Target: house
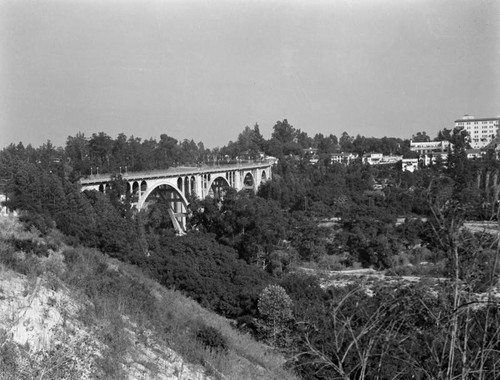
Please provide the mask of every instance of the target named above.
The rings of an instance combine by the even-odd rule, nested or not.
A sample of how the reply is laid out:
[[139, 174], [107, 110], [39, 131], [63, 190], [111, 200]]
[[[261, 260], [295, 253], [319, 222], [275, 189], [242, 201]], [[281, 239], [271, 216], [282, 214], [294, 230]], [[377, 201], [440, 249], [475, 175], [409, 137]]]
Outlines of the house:
[[349, 165], [352, 162], [358, 158], [358, 155], [353, 153], [348, 153], [341, 152], [337, 153], [331, 153], [330, 156], [331, 163], [337, 163], [345, 165]]
[[388, 155], [386, 156], [381, 153], [369, 153], [363, 155], [363, 163], [366, 163], [372, 165], [390, 164], [394, 164], [402, 160], [404, 156], [396, 155]]
[[419, 153], [420, 157], [419, 158], [421, 161], [423, 166], [427, 166], [431, 164], [436, 164], [438, 157], [444, 162], [446, 162], [449, 153], [453, 148], [453, 144], [446, 140], [441, 141], [423, 142], [416, 142], [410, 141], [410, 149], [411, 151]]
[[482, 159], [483, 157], [486, 153], [486, 151], [478, 149], [467, 149], [466, 151], [467, 159], [471, 159], [475, 160]]
[[402, 159], [402, 170], [405, 171], [413, 172], [418, 169], [418, 162], [419, 160], [415, 158], [411, 159]]

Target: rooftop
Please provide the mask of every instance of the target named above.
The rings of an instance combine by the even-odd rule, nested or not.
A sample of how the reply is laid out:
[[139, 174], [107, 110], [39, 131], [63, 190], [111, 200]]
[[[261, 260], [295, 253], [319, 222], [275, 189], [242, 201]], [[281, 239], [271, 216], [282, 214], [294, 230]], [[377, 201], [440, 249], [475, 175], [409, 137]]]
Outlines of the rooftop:
[[500, 121], [500, 116], [484, 118], [474, 118], [476, 117], [466, 115], [463, 118], [455, 120], [455, 123], [460, 122], [482, 121], [486, 121], [495, 120]]

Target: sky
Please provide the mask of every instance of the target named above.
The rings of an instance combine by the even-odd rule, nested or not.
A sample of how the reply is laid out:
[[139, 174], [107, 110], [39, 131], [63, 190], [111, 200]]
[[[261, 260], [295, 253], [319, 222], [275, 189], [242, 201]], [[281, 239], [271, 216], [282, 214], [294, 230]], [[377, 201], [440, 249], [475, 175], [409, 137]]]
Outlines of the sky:
[[421, 130], [434, 137], [441, 128], [453, 128], [453, 122], [465, 114], [488, 117], [500, 115], [500, 2], [495, 0], [285, 0], [249, 1], [139, 0], [1, 0], [0, 5], [0, 149], [11, 143], [38, 146], [49, 140], [57, 146], [64, 146], [68, 136], [104, 132], [114, 138], [120, 133], [145, 139], [157, 139], [164, 133], [179, 140], [192, 139], [211, 148], [235, 141], [244, 128], [258, 123], [264, 138], [270, 138], [276, 121], [286, 119], [293, 126], [313, 136], [317, 133], [341, 135], [345, 130], [351, 135], [409, 138]]

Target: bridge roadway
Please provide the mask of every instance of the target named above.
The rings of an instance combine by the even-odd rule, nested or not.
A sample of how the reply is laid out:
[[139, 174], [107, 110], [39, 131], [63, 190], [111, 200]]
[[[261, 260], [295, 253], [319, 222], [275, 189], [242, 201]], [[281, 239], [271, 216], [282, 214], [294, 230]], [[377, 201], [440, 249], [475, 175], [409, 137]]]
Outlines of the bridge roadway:
[[[170, 203], [173, 213], [178, 223], [183, 230], [185, 229], [185, 218], [188, 204], [187, 197], [194, 195], [201, 199], [218, 193], [226, 186], [232, 187], [239, 191], [245, 189], [256, 191], [261, 183], [271, 179], [271, 166], [275, 162], [268, 160], [263, 161], [212, 166], [205, 165], [198, 167], [174, 167], [164, 170], [157, 170], [121, 173], [122, 180], [126, 181], [127, 185], [126, 192], [130, 194], [133, 206], [140, 210], [147, 207], [149, 201], [160, 198], [165, 199]], [[80, 179], [81, 190], [95, 190], [105, 193], [109, 191], [112, 180], [112, 174], [99, 174]], [[172, 219], [175, 227], [176, 222]]]

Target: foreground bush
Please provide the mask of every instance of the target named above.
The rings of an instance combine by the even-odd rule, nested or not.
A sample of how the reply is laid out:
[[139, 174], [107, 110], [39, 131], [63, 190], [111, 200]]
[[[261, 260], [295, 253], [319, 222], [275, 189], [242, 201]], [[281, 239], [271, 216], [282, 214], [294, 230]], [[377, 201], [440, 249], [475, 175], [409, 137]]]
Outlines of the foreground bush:
[[[53, 379], [82, 378], [73, 363], [85, 363], [94, 368], [96, 375], [89, 378], [122, 379], [129, 374], [127, 364], [136, 359], [139, 347], [148, 347], [165, 355], [170, 363], [172, 355], [183, 358], [182, 367], [187, 363], [199, 365], [198, 370], [203, 371], [202, 365], [214, 378], [278, 380], [283, 379], [295, 379], [294, 374], [283, 369], [284, 358], [245, 335], [238, 333], [226, 319], [204, 309], [200, 305], [176, 291], [166, 289], [147, 276], [137, 267], [111, 259], [95, 249], [66, 247], [61, 251], [51, 252], [48, 257], [38, 257], [34, 253], [22, 254], [14, 249], [12, 236], [22, 240], [44, 241], [35, 233], [27, 232], [14, 220], [7, 223], [0, 219], [0, 270], [12, 268], [28, 275], [26, 293], [29, 297], [36, 297], [35, 288], [50, 287], [51, 291], [70, 293], [72, 301], [67, 313], [65, 306], [61, 310], [64, 320], [60, 334], [75, 335], [73, 326], [78, 325], [87, 332], [85, 337], [95, 342], [99, 350], [95, 364], [85, 359], [86, 346], [82, 344], [57, 347], [39, 355], [34, 355], [26, 348], [10, 341], [8, 330], [0, 329], [0, 379], [31, 378], [49, 378]], [[136, 362], [147, 367], [152, 379], [158, 370], [156, 362], [145, 360]], [[55, 307], [55, 298], [46, 306]]]
[[[496, 303], [481, 301], [464, 292], [460, 297], [460, 306], [457, 311], [453, 306], [453, 287], [437, 283], [431, 291], [425, 285], [408, 285], [393, 289], [386, 284], [373, 290], [373, 295], [368, 295], [364, 289], [355, 287], [331, 290], [329, 297], [315, 302], [314, 313], [303, 313], [292, 330], [295, 338], [293, 364], [304, 379], [384, 379], [388, 378], [445, 379], [457, 378], [476, 379], [491, 379], [500, 377], [500, 329], [500, 310]], [[456, 338], [452, 338], [452, 331], [458, 331]]]
[[196, 339], [200, 341], [207, 348], [216, 352], [222, 353], [226, 353], [228, 349], [228, 345], [227, 340], [215, 327], [203, 325], [199, 329], [196, 334]]

